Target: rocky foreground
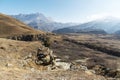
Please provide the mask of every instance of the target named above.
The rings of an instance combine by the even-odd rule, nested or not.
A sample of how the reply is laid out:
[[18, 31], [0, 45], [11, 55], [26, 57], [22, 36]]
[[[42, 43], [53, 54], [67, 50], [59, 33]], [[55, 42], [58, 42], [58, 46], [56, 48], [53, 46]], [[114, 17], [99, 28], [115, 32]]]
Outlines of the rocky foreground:
[[37, 50], [39, 48], [43, 48], [43, 47], [39, 41], [31, 42], [17, 41], [6, 39], [4, 39], [0, 38], [0, 71], [0, 79], [3, 80], [88, 80], [89, 77], [89, 80], [106, 80], [103, 76], [97, 75], [93, 72], [89, 70], [84, 70], [86, 69], [82, 67], [80, 68], [75, 68], [73, 65], [73, 68], [66, 68], [65, 65], [68, 67], [69, 62], [62, 62], [60, 63], [58, 59], [58, 64], [56, 61], [57, 66], [60, 66], [55, 69], [51, 70], [51, 68], [48, 64], [48, 66], [37, 65], [35, 62]]
[[[90, 35], [86, 37], [85, 34], [83, 39], [81, 36], [72, 36], [72, 35], [64, 37], [52, 35], [51, 38], [49, 34], [49, 38], [49, 39], [47, 39], [48, 37], [44, 37], [44, 36], [39, 38], [41, 35], [34, 37], [31, 35], [23, 38], [18, 36], [15, 40], [7, 39], [0, 38], [0, 73], [0, 79], [3, 80], [89, 80], [118, 80], [120, 79], [119, 64], [120, 59], [115, 54], [115, 56], [108, 53], [102, 52], [101, 50], [97, 49], [96, 50], [92, 47], [86, 46], [85, 42], [93, 43], [92, 46], [96, 46], [96, 41], [98, 41], [101, 46], [97, 46], [101, 48], [106, 47], [109, 51], [111, 48], [113, 52], [114, 51], [111, 47], [107, 48], [107, 46], [103, 45], [101, 38], [100, 41], [102, 42], [99, 42], [99, 38], [97, 38], [94, 43], [94, 37], [92, 37], [93, 39], [92, 41]], [[49, 43], [49, 41], [47, 43], [46, 40], [50, 39], [50, 44]], [[37, 38], [41, 39], [38, 41], [33, 39], [37, 39]], [[117, 50], [117, 51], [118, 53], [114, 53], [120, 55], [119, 54], [119, 50]], [[21, 41], [23, 39], [27, 39], [27, 43], [25, 40]], [[113, 43], [114, 47], [118, 45]], [[50, 48], [46, 47], [45, 46], [49, 46], [49, 47]], [[103, 40], [103, 41], [107, 40], [108, 41], [107, 39]], [[50, 45], [47, 45], [45, 43], [49, 44]], [[89, 38], [90, 36], [90, 40], [89, 42]], [[85, 44], [80, 44], [83, 43]]]

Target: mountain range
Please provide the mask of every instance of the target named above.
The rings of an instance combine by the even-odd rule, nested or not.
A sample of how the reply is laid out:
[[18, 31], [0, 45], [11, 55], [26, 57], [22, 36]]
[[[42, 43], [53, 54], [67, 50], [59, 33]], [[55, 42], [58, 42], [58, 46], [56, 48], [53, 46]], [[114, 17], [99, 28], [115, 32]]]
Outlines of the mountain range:
[[13, 17], [23, 22], [36, 29], [41, 30], [48, 32], [61, 33], [87, 33], [102, 34], [120, 34], [120, 20], [119, 18], [111, 17], [110, 16], [100, 19], [99, 19], [92, 21], [86, 22], [81, 24], [71, 23], [63, 23], [57, 22], [53, 20], [52, 19], [52, 18], [44, 16], [43, 14], [39, 13], [33, 13], [29, 14], [25, 14], [11, 15]]
[[120, 32], [120, 19], [112, 17], [105, 17], [104, 19], [100, 19], [88, 22], [75, 26], [73, 26], [69, 27], [56, 30], [55, 30], [52, 32], [59, 33], [93, 33], [100, 34], [98, 33], [104, 34], [108, 33], [109, 34], [119, 34]]
[[55, 30], [67, 27], [77, 25], [73, 23], [63, 23], [57, 22], [52, 20], [52, 18], [44, 16], [43, 14], [39, 13], [32, 13], [30, 14], [25, 14], [11, 15], [13, 17], [23, 22], [36, 29], [45, 31], [50, 32], [54, 30]]

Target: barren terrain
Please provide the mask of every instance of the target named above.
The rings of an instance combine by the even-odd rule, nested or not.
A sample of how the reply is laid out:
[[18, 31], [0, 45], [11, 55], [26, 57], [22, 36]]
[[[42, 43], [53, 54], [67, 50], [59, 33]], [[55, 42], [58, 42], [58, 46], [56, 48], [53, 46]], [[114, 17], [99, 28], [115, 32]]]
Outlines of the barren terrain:
[[[89, 77], [89, 80], [93, 80], [94, 79], [99, 80], [104, 80], [106, 79], [102, 76], [93, 74], [90, 72], [86, 72], [82, 70], [73, 71], [69, 70], [65, 71], [66, 70], [53, 70], [51, 71], [47, 70], [47, 66], [37, 65], [36, 65], [34, 61], [35, 61], [36, 52], [38, 48], [43, 47], [40, 41], [29, 42], [21, 41], [17, 41], [6, 39], [0, 38], [0, 69], [0, 79], [3, 80], [88, 80]], [[55, 53], [59, 55], [57, 52]], [[62, 54], [62, 51], [61, 52]]]

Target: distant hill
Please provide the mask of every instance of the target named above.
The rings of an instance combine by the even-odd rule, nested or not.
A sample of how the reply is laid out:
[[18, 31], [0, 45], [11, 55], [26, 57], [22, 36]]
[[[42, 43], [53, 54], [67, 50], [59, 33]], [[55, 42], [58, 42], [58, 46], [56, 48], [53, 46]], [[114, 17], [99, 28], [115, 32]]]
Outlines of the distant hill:
[[52, 20], [51, 18], [47, 17], [40, 13], [33, 13], [31, 14], [25, 14], [11, 15], [13, 17], [23, 22], [36, 29], [43, 30], [44, 31], [51, 32], [51, 31], [63, 28], [76, 25], [77, 24], [69, 23], [60, 23]]
[[120, 35], [120, 30], [119, 30], [114, 33], [114, 34], [119, 35]]
[[44, 33], [44, 32], [36, 30], [21, 22], [7, 15], [3, 14], [0, 13], [0, 37], [3, 37], [12, 35], [25, 34], [38, 33]]
[[108, 33], [103, 30], [97, 30], [99, 29], [93, 30], [88, 30], [90, 29], [86, 30], [76, 30], [68, 28], [64, 28], [62, 29], [54, 30], [53, 33], [65, 34], [66, 33], [80, 33], [93, 34], [106, 34]]
[[111, 17], [107, 17], [107, 18], [97, 20], [85, 23], [75, 26], [65, 28], [61, 29], [55, 30], [52, 32], [59, 33], [93, 33], [106, 34], [104, 33], [112, 34], [117, 33], [115, 32], [120, 30], [120, 19], [115, 18]]

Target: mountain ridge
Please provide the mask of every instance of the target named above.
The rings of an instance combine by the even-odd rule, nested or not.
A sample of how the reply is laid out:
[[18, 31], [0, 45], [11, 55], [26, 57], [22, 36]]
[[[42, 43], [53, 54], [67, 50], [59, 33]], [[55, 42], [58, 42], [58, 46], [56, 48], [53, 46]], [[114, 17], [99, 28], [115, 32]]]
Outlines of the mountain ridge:
[[75, 25], [77, 24], [69, 23], [63, 23], [57, 22], [53, 20], [48, 17], [45, 16], [41, 13], [33, 13], [31, 14], [25, 14], [11, 15], [13, 17], [23, 22], [36, 29], [45, 31], [49, 32], [53, 32], [51, 31], [55, 30], [66, 27]]
[[70, 31], [72, 33], [76, 33], [77, 32], [81, 33], [81, 30], [83, 32], [87, 32], [88, 30], [88, 32], [92, 30], [93, 31], [99, 31], [97, 30], [102, 31], [103, 31], [109, 34], [113, 34], [120, 30], [120, 19], [114, 18], [103, 18], [105, 19], [100, 19], [88, 22], [75, 26], [73, 26], [65, 28], [59, 29], [52, 32], [58, 33], [61, 32], [62, 34], [62, 30], [64, 33], [66, 30], [66, 34], [68, 30], [68, 33]]

